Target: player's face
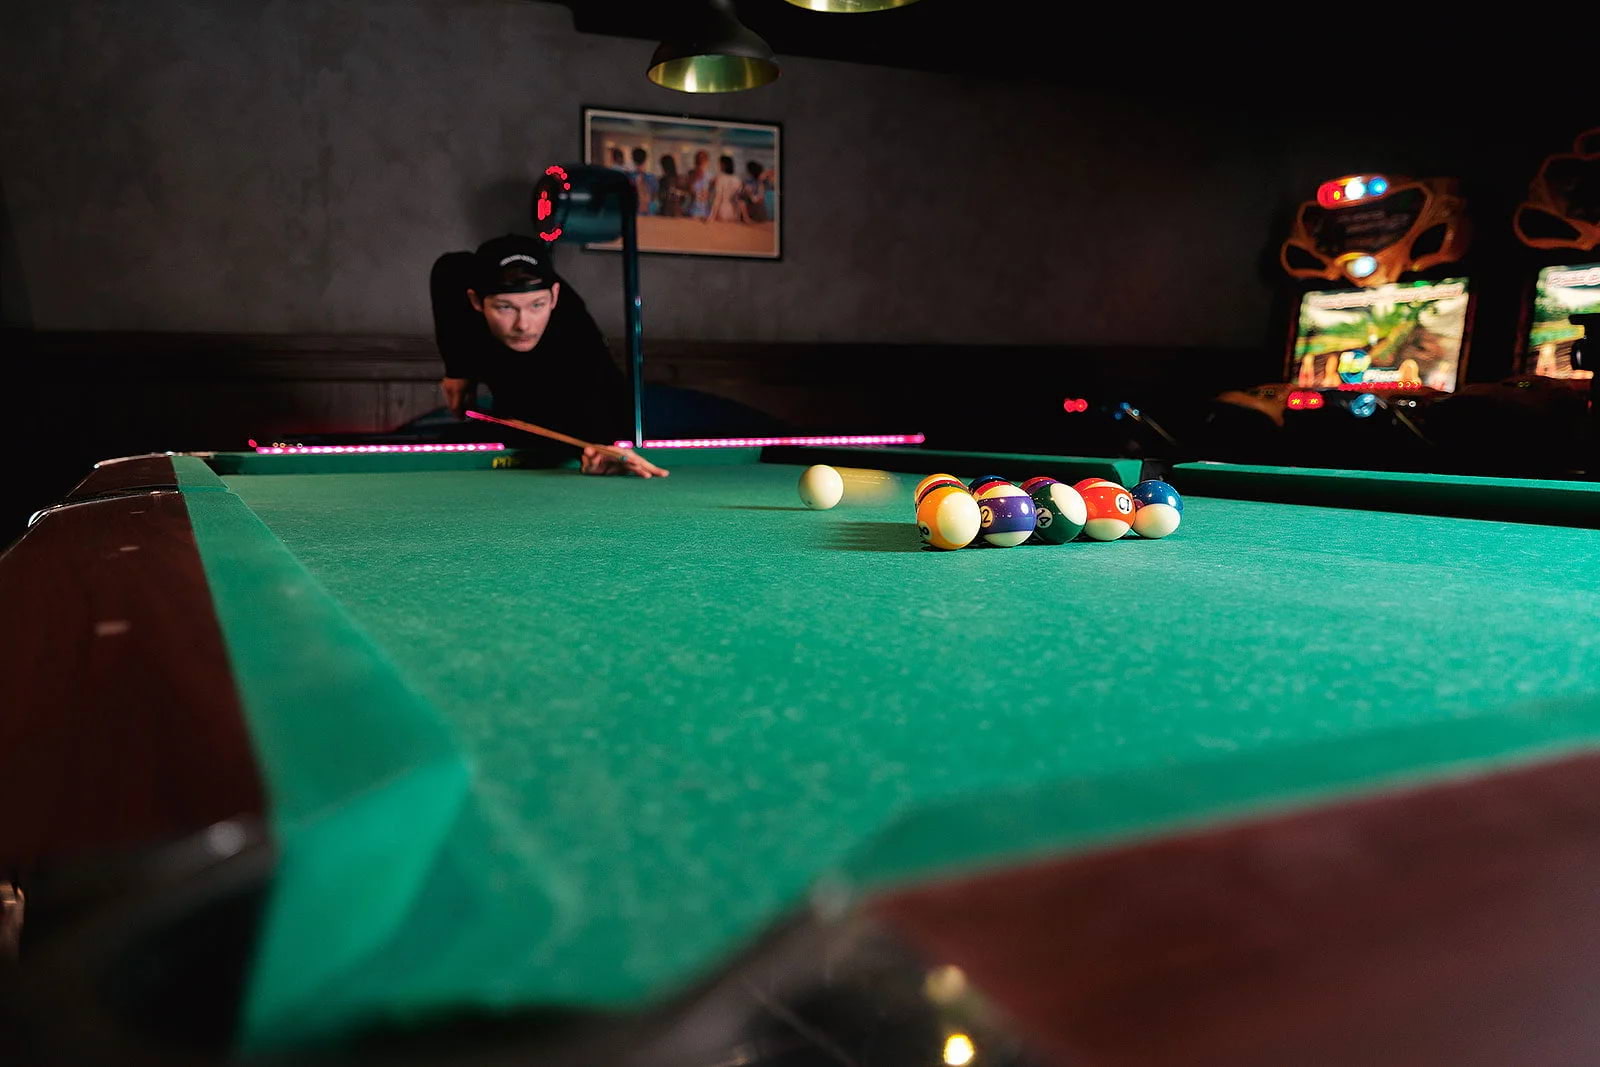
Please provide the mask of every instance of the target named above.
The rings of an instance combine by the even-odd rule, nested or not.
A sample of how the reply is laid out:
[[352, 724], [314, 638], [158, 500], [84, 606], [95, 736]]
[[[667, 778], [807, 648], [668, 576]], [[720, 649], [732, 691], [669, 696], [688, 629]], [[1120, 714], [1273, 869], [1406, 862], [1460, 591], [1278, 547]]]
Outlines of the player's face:
[[559, 295], [559, 284], [549, 289], [527, 293], [496, 294], [480, 300], [474, 292], [470, 294], [474, 307], [483, 313], [491, 334], [507, 347], [520, 352], [530, 351], [537, 346], [548, 325], [550, 317]]

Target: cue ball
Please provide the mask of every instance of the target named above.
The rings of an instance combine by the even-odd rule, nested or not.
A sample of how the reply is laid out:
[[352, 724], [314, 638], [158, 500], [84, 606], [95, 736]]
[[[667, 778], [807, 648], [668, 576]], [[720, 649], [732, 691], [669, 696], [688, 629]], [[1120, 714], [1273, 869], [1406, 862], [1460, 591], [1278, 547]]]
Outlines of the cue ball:
[[799, 496], [806, 507], [817, 510], [831, 509], [839, 503], [842, 498], [844, 490], [843, 478], [837, 470], [828, 465], [812, 465], [801, 474], [798, 485]]

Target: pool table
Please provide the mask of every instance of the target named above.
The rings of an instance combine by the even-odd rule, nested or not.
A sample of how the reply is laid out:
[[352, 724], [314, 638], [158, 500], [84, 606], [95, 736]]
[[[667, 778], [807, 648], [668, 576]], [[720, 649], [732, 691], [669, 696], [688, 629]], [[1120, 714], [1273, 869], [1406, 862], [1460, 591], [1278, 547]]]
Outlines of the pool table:
[[[653, 455], [669, 479], [594, 478], [501, 454], [300, 456], [171, 453], [103, 463], [1, 556], [0, 874], [27, 893], [19, 959], [1, 969], [0, 1009], [43, 1056], [196, 1062], [909, 1063], [959, 1061], [969, 1039], [978, 1063], [1254, 1065], [1600, 1063], [1600, 484], [1185, 464], [1158, 471], [1186, 495], [1182, 527], [1167, 539], [935, 551], [919, 543], [909, 494], [922, 474], [1140, 478], [1139, 462], [1110, 458], [793, 448]], [[812, 461], [855, 469], [837, 509], [806, 510], [794, 485]]]

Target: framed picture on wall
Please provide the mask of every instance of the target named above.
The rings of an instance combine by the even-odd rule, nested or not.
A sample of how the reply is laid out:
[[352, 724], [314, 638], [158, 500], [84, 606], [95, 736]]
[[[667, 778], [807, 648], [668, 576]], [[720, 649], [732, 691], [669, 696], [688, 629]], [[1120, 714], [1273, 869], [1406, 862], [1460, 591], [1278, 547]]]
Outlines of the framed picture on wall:
[[[583, 112], [584, 162], [629, 173], [638, 192], [637, 245], [642, 252], [776, 259], [781, 258], [780, 125], [773, 123], [746, 122], [584, 107]], [[619, 249], [620, 241], [585, 245], [597, 249]]]

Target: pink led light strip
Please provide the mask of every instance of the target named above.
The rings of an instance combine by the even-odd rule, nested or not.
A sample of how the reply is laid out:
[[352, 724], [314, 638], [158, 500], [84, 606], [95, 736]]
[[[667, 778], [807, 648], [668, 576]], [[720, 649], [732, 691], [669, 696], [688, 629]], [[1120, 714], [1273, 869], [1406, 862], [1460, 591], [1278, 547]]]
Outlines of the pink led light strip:
[[[646, 440], [641, 447], [648, 449], [673, 449], [734, 448], [793, 445], [919, 445], [925, 442], [925, 436], [920, 434], [904, 435], [867, 435], [841, 436], [734, 438]], [[633, 441], [619, 440], [614, 443], [617, 448], [633, 448]]]
[[255, 453], [270, 455], [397, 453], [483, 452], [504, 450], [505, 446], [500, 443], [466, 443], [462, 444], [390, 444], [368, 445], [288, 445], [254, 446]]

